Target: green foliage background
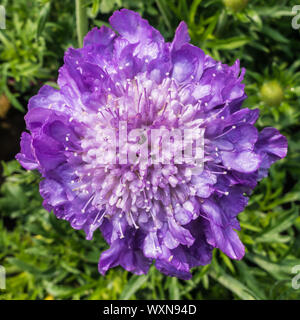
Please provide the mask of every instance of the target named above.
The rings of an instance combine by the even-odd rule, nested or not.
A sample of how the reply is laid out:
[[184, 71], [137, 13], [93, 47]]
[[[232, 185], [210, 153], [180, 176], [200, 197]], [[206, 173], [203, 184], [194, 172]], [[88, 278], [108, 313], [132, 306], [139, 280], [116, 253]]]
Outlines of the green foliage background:
[[[292, 289], [293, 267], [300, 264], [300, 220], [299, 216], [300, 198], [300, 69], [300, 32], [292, 28], [292, 8], [298, 1], [258, 0], [249, 1], [243, 10], [235, 12], [219, 0], [87, 0], [86, 4], [89, 20], [89, 28], [107, 24], [108, 18], [114, 10], [124, 7], [138, 11], [170, 41], [179, 22], [184, 19], [188, 24], [192, 43], [204, 49], [206, 53], [225, 63], [231, 64], [238, 58], [247, 70], [245, 81], [248, 97], [244, 106], [261, 109], [261, 116], [256, 127], [274, 126], [287, 136], [289, 143], [288, 157], [272, 167], [268, 178], [263, 179], [255, 190], [245, 211], [239, 215], [242, 231], [238, 233], [246, 247], [246, 255], [242, 261], [233, 261], [218, 250], [214, 251], [213, 261], [210, 265], [193, 269], [193, 280], [184, 281], [164, 276], [152, 267], [148, 275], [135, 276], [118, 267], [109, 271], [105, 277], [98, 274], [97, 265], [100, 253], [108, 247], [98, 231], [91, 242], [86, 240], [83, 232], [73, 230], [66, 221], [57, 220], [53, 214], [44, 211], [38, 190], [39, 176], [34, 172], [24, 172], [16, 161], [2, 162], [4, 181], [1, 187], [0, 210], [0, 264], [6, 268], [7, 276], [6, 290], [0, 290], [0, 299], [300, 299], [300, 290]], [[70, 46], [77, 46], [75, 18], [75, 1], [43, 0], [7, 0], [0, 3], [5, 6], [7, 15], [6, 30], [0, 30], [0, 95], [5, 94], [16, 109], [24, 112], [29, 97], [37, 93], [38, 89], [45, 82], [54, 86], [58, 68], [62, 64], [64, 51]], [[265, 83], [271, 84], [270, 90], [260, 90]]]

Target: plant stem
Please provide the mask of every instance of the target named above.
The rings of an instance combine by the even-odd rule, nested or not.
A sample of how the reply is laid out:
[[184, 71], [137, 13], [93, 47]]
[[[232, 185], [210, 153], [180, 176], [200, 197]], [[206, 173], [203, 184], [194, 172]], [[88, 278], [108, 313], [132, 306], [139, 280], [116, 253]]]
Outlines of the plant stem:
[[75, 0], [76, 4], [76, 21], [77, 33], [78, 43], [79, 47], [82, 47], [83, 43], [83, 39], [86, 34], [88, 30], [88, 21], [87, 16], [86, 7], [84, 7], [84, 0]]

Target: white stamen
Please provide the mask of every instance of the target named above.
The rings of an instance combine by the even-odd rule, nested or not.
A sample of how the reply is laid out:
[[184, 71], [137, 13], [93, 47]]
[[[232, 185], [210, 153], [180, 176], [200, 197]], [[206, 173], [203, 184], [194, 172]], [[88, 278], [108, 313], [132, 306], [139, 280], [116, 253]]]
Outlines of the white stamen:
[[[82, 209], [81, 212], [84, 213], [85, 213], [86, 209], [90, 203], [91, 203], [94, 198], [95, 195], [93, 194]], [[83, 192], [88, 193], [88, 191], [86, 190]]]
[[121, 226], [120, 222], [118, 222], [119, 226], [120, 234], [121, 234], [120, 239], [123, 239], [124, 237], [124, 236]]
[[131, 211], [129, 211], [129, 214], [133, 224], [135, 228], [135, 229], [139, 229], [139, 227], [135, 222], [132, 215]]

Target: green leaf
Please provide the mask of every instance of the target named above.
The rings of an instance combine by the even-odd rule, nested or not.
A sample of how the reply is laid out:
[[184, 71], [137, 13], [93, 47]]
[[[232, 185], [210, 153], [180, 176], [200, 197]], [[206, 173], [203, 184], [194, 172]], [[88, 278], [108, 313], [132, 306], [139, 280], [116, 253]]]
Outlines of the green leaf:
[[34, 266], [17, 258], [7, 258], [7, 262], [15, 266], [19, 269], [24, 272], [27, 272], [34, 275], [41, 275], [42, 271], [38, 269]]
[[289, 279], [291, 274], [291, 270], [293, 266], [299, 264], [299, 260], [295, 261], [294, 260], [281, 262], [272, 262], [265, 257], [262, 256], [257, 254], [247, 253], [246, 258], [253, 262], [273, 276], [274, 278], [278, 280], [282, 280]]
[[8, 177], [14, 173], [15, 172], [20, 172], [21, 168], [21, 167], [18, 161], [17, 160], [13, 160], [9, 162], [7, 162], [1, 161], [1, 162], [3, 169], [3, 175], [4, 177]]
[[209, 275], [215, 280], [231, 291], [235, 294], [240, 298], [244, 300], [255, 300], [256, 298], [254, 293], [242, 283], [238, 280], [232, 277], [225, 273], [223, 269], [220, 266], [218, 269], [218, 273], [217, 273], [213, 270], [209, 270]]
[[282, 214], [282, 216], [278, 219], [274, 225], [266, 229], [255, 238], [256, 243], [257, 242], [269, 242], [273, 243], [278, 242], [284, 242], [286, 241], [282, 241], [287, 237], [281, 237], [279, 233], [291, 227], [299, 215], [299, 209], [298, 207], [296, 208], [288, 211]]
[[22, 112], [25, 112], [25, 109], [24, 108], [14, 95], [10, 92], [7, 86], [4, 86], [3, 90], [5, 94], [15, 108]]
[[228, 38], [224, 40], [216, 40], [207, 42], [207, 47], [220, 50], [231, 50], [242, 47], [243, 46], [247, 44], [252, 39], [242, 36], [240, 37], [236, 37]]
[[259, 282], [253, 274], [253, 267], [249, 267], [244, 261], [236, 261], [235, 264], [237, 267], [239, 271], [240, 276], [239, 277], [255, 294], [257, 298], [261, 299], [259, 300], [266, 299], [266, 296], [264, 292], [261, 288]]
[[122, 300], [129, 300], [135, 293], [135, 292], [139, 290], [143, 284], [147, 281], [148, 277], [147, 275], [143, 275], [139, 276], [137, 275], [133, 275], [128, 282], [125, 287], [121, 294], [119, 299]]
[[265, 208], [266, 210], [270, 210], [276, 207], [285, 203], [288, 203], [298, 201], [300, 198], [300, 191], [293, 191], [288, 193], [287, 193], [282, 197], [276, 199], [276, 200], [272, 202]]
[[197, 10], [202, 1], [203, 0], [194, 0], [192, 4], [191, 3], [189, 18], [190, 23], [193, 24], [195, 21], [195, 16], [197, 12]]
[[167, 10], [164, 2], [160, 0], [155, 0], [158, 8], [166, 25], [169, 30], [172, 30], [172, 28], [167, 12], [169, 10]]
[[180, 298], [179, 286], [178, 279], [174, 277], [172, 277], [171, 279], [170, 277], [169, 291], [169, 295], [171, 300], [179, 300]]
[[289, 40], [285, 37], [278, 31], [266, 25], [264, 25], [262, 29], [262, 32], [274, 40], [285, 44], [289, 43]]
[[43, 7], [40, 13], [38, 21], [37, 32], [36, 36], [38, 39], [41, 35], [43, 31], [47, 20], [49, 15], [51, 6], [51, 2], [47, 2]]
[[83, 286], [75, 287], [67, 286], [55, 285], [50, 282], [46, 281], [44, 281], [44, 283], [45, 287], [49, 294], [50, 294], [58, 298], [73, 298], [73, 295], [78, 294], [82, 294], [86, 292], [88, 290], [94, 287], [96, 287], [97, 283], [95, 282], [89, 283]]

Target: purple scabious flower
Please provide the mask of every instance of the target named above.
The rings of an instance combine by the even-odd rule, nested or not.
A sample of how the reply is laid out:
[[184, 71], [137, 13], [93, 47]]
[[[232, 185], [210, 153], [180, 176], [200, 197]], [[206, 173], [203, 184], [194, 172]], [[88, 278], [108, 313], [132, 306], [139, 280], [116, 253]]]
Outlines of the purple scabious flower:
[[[145, 274], [154, 260], [157, 269], [166, 274], [184, 279], [191, 279], [191, 267], [210, 264], [213, 248], [218, 248], [233, 259], [242, 259], [245, 249], [234, 229], [241, 229], [236, 216], [246, 207], [250, 193], [260, 179], [267, 176], [267, 171], [271, 164], [287, 154], [287, 140], [275, 128], [266, 128], [260, 132], [254, 127], [260, 111], [241, 107], [246, 96], [242, 82], [245, 69], [240, 70], [239, 61], [230, 66], [214, 60], [197, 47], [191, 45], [186, 24], [181, 22], [171, 43], [165, 42], [161, 34], [137, 13], [123, 9], [114, 13], [110, 19], [111, 29], [104, 26], [99, 29], [95, 28], [86, 35], [82, 49], [70, 49], [65, 53], [64, 64], [59, 71], [58, 90], [46, 85], [29, 101], [28, 112], [25, 118], [28, 131], [22, 134], [21, 151], [16, 157], [25, 169], [32, 170], [37, 169], [43, 177], [40, 187], [44, 207], [55, 214], [57, 218], [67, 220], [74, 229], [84, 229], [87, 239], [91, 239], [95, 230], [100, 229], [110, 247], [100, 255], [99, 272], [104, 275], [108, 269], [119, 265], [136, 274]], [[121, 163], [120, 158], [123, 150], [120, 146], [113, 148], [115, 142], [107, 132], [114, 129], [119, 139], [123, 134], [141, 128], [146, 132], [152, 129], [204, 129], [203, 171], [194, 173], [192, 163], [177, 163], [171, 155], [169, 163], [154, 163], [137, 158], [133, 163]], [[139, 140], [134, 137], [126, 137], [125, 148], [134, 148]], [[122, 134], [119, 125], [122, 121], [127, 126]], [[115, 162], [113, 150], [118, 150]]]

